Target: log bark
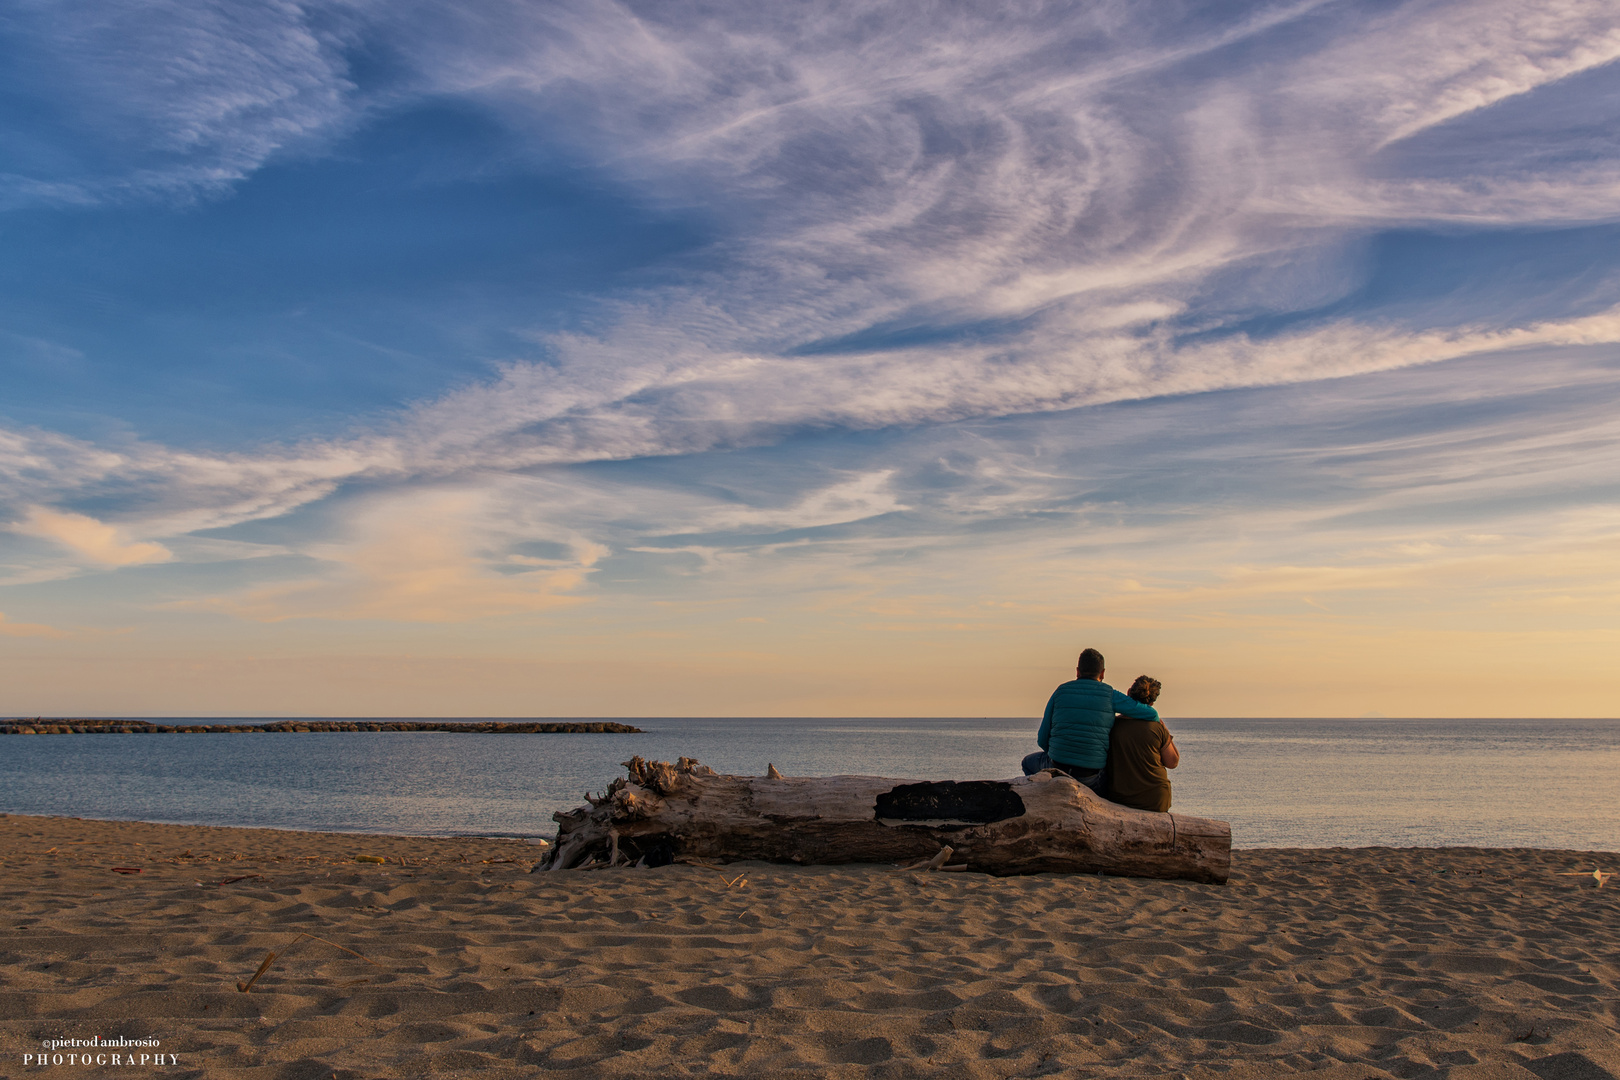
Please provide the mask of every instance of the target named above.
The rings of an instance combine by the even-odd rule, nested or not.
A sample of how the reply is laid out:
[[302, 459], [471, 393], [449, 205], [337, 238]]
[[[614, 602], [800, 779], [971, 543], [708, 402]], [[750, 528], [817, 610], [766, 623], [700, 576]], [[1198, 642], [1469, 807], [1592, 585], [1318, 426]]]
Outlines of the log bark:
[[813, 864], [925, 861], [949, 845], [959, 865], [997, 875], [1049, 872], [1102, 872], [1114, 875], [1226, 882], [1230, 865], [1231, 829], [1226, 822], [1171, 813], [1139, 811], [1104, 800], [1069, 777], [1048, 772], [1009, 780], [919, 781], [860, 776], [803, 777], [722, 775], [686, 757], [673, 764], [633, 758], [602, 797], [587, 796], [588, 806], [554, 815], [560, 830], [545, 869], [569, 869], [614, 855], [656, 866], [683, 857], [724, 861], [746, 859]]

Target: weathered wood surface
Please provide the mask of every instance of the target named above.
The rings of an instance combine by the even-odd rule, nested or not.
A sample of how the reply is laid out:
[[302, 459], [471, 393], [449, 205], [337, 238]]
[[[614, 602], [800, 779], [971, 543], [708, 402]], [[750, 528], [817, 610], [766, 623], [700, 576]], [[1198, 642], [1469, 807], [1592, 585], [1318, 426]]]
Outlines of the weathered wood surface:
[[1139, 811], [1106, 801], [1069, 777], [1046, 772], [1010, 780], [925, 782], [863, 776], [799, 777], [722, 775], [686, 757], [674, 765], [635, 758], [625, 764], [629, 775], [615, 780], [602, 797], [587, 796], [588, 806], [554, 815], [560, 830], [546, 869], [567, 869], [594, 862], [663, 864], [679, 857], [723, 860], [752, 859], [801, 863], [908, 862], [929, 858], [949, 844], [958, 865], [999, 875], [1045, 872], [1103, 872], [1117, 875], [1225, 882], [1230, 866], [1231, 830], [1226, 822], [1177, 814]]

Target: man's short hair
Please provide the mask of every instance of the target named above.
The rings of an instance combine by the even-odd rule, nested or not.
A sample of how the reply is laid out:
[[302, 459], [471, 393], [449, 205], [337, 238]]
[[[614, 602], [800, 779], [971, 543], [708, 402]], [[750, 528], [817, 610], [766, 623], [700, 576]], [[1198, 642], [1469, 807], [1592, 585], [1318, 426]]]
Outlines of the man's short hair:
[[1135, 680], [1126, 694], [1133, 700], [1146, 705], [1151, 705], [1157, 700], [1162, 688], [1161, 681], [1142, 674]]
[[1086, 648], [1078, 657], [1078, 675], [1083, 678], [1100, 676], [1105, 670], [1104, 656], [1097, 650], [1092, 648]]

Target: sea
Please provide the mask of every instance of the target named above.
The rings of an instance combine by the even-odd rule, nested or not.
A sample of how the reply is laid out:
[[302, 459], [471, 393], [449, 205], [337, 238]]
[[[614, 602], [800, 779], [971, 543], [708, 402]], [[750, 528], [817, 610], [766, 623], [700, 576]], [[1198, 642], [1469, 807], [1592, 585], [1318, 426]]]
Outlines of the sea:
[[[1021, 757], [1035, 749], [1033, 719], [623, 718], [642, 734], [313, 733], [20, 735], [0, 737], [0, 812], [205, 825], [441, 836], [553, 837], [553, 813], [582, 805], [584, 792], [601, 792], [633, 754], [655, 761], [690, 756], [722, 772], [762, 776], [771, 763], [788, 776], [855, 774], [915, 779], [983, 779], [1016, 776]], [[1183, 760], [1172, 779], [1175, 812], [1230, 821], [1235, 847], [1468, 846], [1620, 851], [1620, 720], [1170, 719]], [[147, 718], [162, 723], [264, 723], [271, 719]]]

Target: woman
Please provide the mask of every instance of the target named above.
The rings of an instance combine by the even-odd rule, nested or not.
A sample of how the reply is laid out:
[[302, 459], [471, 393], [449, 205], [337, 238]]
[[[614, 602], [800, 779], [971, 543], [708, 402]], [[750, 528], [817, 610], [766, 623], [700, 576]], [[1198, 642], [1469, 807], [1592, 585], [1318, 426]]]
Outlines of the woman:
[[[1162, 722], [1148, 722], [1119, 715], [1111, 731], [1108, 764], [1112, 801], [1141, 810], [1167, 812], [1171, 805], [1171, 785], [1166, 771], [1178, 767], [1180, 758], [1172, 737]], [[1150, 706], [1156, 701], [1162, 688], [1160, 681], [1144, 675], [1137, 678], [1126, 694], [1133, 701]]]

